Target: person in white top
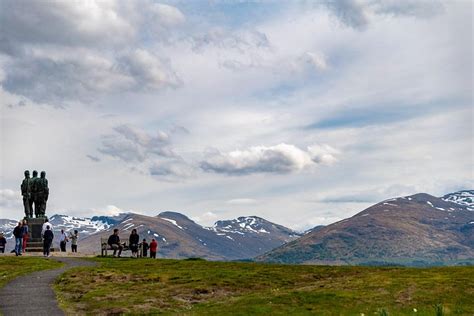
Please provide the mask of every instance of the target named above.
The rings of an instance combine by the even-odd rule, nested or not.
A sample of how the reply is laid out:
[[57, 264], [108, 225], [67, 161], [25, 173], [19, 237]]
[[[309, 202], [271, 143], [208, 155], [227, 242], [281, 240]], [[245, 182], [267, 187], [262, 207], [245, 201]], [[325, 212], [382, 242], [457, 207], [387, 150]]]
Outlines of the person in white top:
[[43, 237], [44, 233], [47, 229], [47, 226], [49, 226], [50, 230], [53, 231], [53, 227], [51, 223], [48, 223], [50, 222], [46, 219], [44, 224], [42, 226], [41, 236]]
[[62, 252], [66, 252], [66, 243], [68, 242], [68, 238], [66, 233], [65, 233], [63, 229], [61, 230], [60, 239], [60, 251]]

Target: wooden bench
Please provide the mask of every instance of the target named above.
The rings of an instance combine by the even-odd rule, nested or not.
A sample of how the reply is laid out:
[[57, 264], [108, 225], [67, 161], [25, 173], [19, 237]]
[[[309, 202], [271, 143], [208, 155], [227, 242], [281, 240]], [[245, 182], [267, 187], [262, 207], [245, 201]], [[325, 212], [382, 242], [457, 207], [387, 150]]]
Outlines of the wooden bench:
[[[101, 256], [107, 256], [109, 250], [111, 251], [115, 250], [108, 244], [108, 238], [101, 238]], [[128, 243], [128, 240], [121, 242], [121, 243], [123, 247], [122, 252], [125, 251], [131, 251], [131, 249]], [[142, 257], [142, 243], [138, 244], [138, 257]]]

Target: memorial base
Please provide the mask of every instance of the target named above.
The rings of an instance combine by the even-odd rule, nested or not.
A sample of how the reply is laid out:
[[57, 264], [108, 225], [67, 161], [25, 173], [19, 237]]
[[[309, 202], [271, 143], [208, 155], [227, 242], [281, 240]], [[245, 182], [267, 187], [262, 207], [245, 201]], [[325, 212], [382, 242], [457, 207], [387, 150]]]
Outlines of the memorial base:
[[[47, 217], [42, 218], [29, 218], [27, 219], [30, 235], [29, 239], [28, 239], [25, 251], [28, 252], [43, 252], [43, 242], [41, 234], [43, 225], [46, 221]], [[50, 251], [58, 250], [52, 247], [51, 247]]]

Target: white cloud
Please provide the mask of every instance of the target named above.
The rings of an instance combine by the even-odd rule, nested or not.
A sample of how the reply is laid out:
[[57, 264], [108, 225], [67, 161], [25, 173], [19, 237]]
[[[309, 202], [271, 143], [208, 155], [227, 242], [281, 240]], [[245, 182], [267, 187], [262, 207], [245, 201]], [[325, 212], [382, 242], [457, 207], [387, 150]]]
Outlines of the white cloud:
[[226, 153], [217, 152], [211, 155], [205, 160], [201, 162], [201, 168], [206, 171], [226, 174], [241, 175], [256, 173], [284, 173], [300, 171], [323, 162], [335, 161], [333, 155], [335, 152], [330, 146], [320, 147], [311, 147], [313, 151], [304, 151], [293, 145], [282, 143], [271, 147], [261, 146], [257, 146], [244, 150], [237, 150]]
[[22, 203], [22, 199], [21, 192], [12, 190], [10, 189], [0, 189], [0, 206], [9, 208], [14, 207], [18, 207], [23, 204]]
[[107, 206], [96, 208], [89, 209], [87, 213], [89, 214], [93, 214], [95, 216], [115, 216], [125, 212], [124, 211], [124, 210], [114, 205], [105, 205]]

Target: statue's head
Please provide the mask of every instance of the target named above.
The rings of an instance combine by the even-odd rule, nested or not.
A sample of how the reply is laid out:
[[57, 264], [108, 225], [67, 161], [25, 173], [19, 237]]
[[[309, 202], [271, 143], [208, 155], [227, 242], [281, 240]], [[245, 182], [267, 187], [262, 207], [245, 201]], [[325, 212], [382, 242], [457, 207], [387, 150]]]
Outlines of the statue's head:
[[40, 173], [41, 177], [41, 178], [45, 178], [46, 174], [46, 172], [45, 171], [41, 171], [41, 175]]
[[35, 169], [33, 172], [33, 177], [37, 177], [38, 173]]
[[25, 177], [29, 178], [30, 175], [29, 170], [25, 170], [24, 173]]

